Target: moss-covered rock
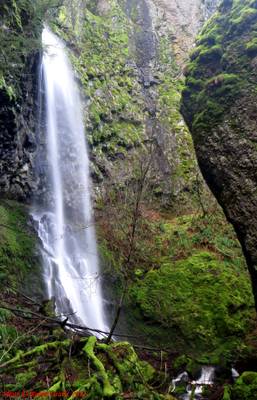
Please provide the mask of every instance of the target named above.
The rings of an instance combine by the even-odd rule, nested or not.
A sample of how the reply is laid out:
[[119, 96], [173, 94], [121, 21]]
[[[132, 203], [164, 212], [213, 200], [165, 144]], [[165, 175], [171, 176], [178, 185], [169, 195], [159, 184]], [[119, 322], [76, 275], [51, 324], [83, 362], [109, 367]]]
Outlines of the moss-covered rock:
[[[70, 50], [70, 57], [81, 83], [86, 99], [85, 121], [92, 162], [92, 175], [99, 186], [105, 191], [108, 180], [117, 185], [121, 183], [128, 184], [133, 180], [132, 172], [134, 159], [139, 158], [143, 149], [148, 148], [152, 158], [151, 186], [153, 196], [162, 203], [171, 204], [173, 198], [181, 198], [181, 204], [190, 198], [188, 193], [193, 191], [195, 181], [194, 176], [197, 169], [193, 151], [192, 140], [179, 112], [180, 97], [183, 80], [179, 75], [179, 69], [173, 54], [173, 43], [171, 39], [171, 30], [161, 18], [153, 14], [156, 5], [143, 1], [137, 2], [97, 1], [85, 4], [80, 14], [71, 12], [71, 6], [65, 3], [60, 12], [58, 21], [52, 24], [53, 30], [66, 41]], [[128, 160], [129, 168], [125, 168], [124, 160]], [[154, 147], [157, 151], [150, 151]]]
[[[199, 252], [186, 259], [172, 264], [164, 261], [160, 269], [148, 272], [142, 281], [134, 285], [131, 293], [134, 300], [140, 307], [143, 317], [168, 329], [172, 341], [180, 344], [182, 350], [185, 342], [189, 343], [191, 354], [198, 353], [215, 354], [217, 363], [223, 358], [229, 358], [229, 353], [236, 350], [249, 326], [251, 318], [251, 313], [248, 302], [251, 297], [251, 289], [244, 271], [235, 273], [233, 264], [219, 259], [213, 254], [209, 252]], [[241, 285], [237, 286], [241, 278]]]
[[[256, 270], [257, 258], [256, 208], [257, 210], [256, 193], [257, 184], [256, 173], [256, 119], [257, 112], [256, 105], [256, 45], [255, 41], [257, 26], [257, 6], [255, 1], [249, 0], [235, 1], [224, 1], [221, 5], [217, 14], [207, 23], [198, 39], [197, 45], [186, 72], [186, 86], [183, 94], [182, 111], [193, 136], [196, 151], [200, 167], [207, 182], [223, 208], [229, 221], [233, 224], [244, 251], [252, 281], [253, 290], [257, 305], [257, 274]], [[202, 59], [201, 54], [213, 54], [214, 57]], [[198, 85], [192, 85], [196, 80]]]
[[230, 387], [226, 387], [223, 398], [223, 400], [255, 400], [257, 397], [256, 398], [257, 390], [257, 373], [255, 372], [247, 372], [249, 371], [245, 372], [239, 377], [234, 385]]
[[0, 285], [3, 289], [7, 284], [15, 288], [23, 286], [24, 289], [24, 277], [28, 278], [29, 274], [36, 273], [38, 266], [38, 260], [35, 255], [36, 243], [36, 237], [31, 227], [29, 228], [27, 223], [28, 217], [27, 211], [24, 205], [13, 201], [2, 200], [0, 203]]

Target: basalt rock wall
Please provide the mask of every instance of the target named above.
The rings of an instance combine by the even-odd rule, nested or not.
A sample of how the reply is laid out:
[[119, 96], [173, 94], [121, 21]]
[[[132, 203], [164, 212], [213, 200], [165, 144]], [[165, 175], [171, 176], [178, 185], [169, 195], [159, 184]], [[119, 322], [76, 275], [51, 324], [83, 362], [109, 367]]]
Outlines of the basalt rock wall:
[[[182, 203], [190, 202], [196, 183], [197, 167], [191, 138], [179, 111], [180, 96], [183, 83], [182, 67], [199, 29], [212, 10], [209, 4], [196, 0], [192, 0], [189, 8], [186, 2], [170, 4], [170, 2], [154, 0], [126, 0], [120, 2], [104, 0], [84, 1], [65, 2], [58, 19], [51, 25], [57, 34], [63, 38], [70, 50], [70, 57], [82, 86], [82, 92], [85, 102], [85, 121], [91, 157], [91, 169], [97, 193], [106, 189], [106, 185], [117, 187], [126, 185], [133, 179], [137, 165], [145, 157], [151, 157], [151, 170], [149, 174], [150, 188], [149, 193], [163, 204], [174, 206], [176, 200], [180, 199]], [[79, 8], [79, 13], [74, 12]]]
[[0, 191], [1, 195], [25, 201], [32, 197], [37, 185], [33, 176], [34, 169], [33, 162], [36, 152], [36, 138], [38, 103], [38, 78], [40, 62], [42, 24], [49, 7], [53, 12], [52, 3], [48, 1], [16, 0], [3, 0], [0, 4], [0, 40], [1, 44], [0, 61]]
[[257, 43], [256, 39], [257, 21], [257, 2], [252, 0], [236, 1], [226, 0], [221, 5], [218, 13], [205, 27], [191, 56], [191, 61], [187, 69], [186, 87], [183, 93], [182, 111], [192, 133], [199, 164], [205, 179], [223, 208], [229, 221], [233, 224], [244, 251], [252, 281], [256, 304], [257, 300], [257, 223], [256, 215], [257, 203], [256, 193], [257, 185], [256, 115]]

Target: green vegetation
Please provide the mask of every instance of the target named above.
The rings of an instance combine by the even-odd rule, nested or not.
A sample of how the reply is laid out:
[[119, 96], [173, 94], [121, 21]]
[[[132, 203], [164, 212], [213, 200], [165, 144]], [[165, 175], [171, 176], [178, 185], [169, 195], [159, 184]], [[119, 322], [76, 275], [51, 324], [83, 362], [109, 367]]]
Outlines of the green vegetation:
[[230, 387], [226, 386], [223, 398], [223, 400], [254, 400], [256, 399], [257, 387], [257, 373], [255, 372], [244, 372], [238, 379], [234, 385]]
[[[52, 29], [67, 42], [70, 50], [70, 58], [82, 84], [83, 92], [88, 100], [88, 107], [85, 119], [87, 130], [87, 137], [93, 160], [93, 172], [95, 179], [99, 182], [103, 181], [106, 176], [112, 175], [116, 179], [120, 180], [120, 170], [125, 168], [120, 165], [120, 161], [130, 157], [133, 152], [140, 153], [146, 142], [167, 142], [167, 146], [161, 149], [166, 165], [170, 165], [170, 174], [171, 178], [168, 183], [166, 177], [160, 177], [158, 172], [152, 180], [153, 192], [158, 199], [168, 191], [176, 194], [185, 202], [188, 197], [187, 193], [192, 189], [196, 167], [191, 137], [180, 115], [179, 110], [183, 82], [173, 52], [168, 30], [166, 35], [158, 37], [156, 61], [156, 65], [151, 72], [153, 80], [149, 89], [145, 89], [142, 83], [141, 68], [137, 65], [140, 55], [135, 47], [135, 36], [140, 32], [141, 26], [136, 2], [131, 4], [132, 9], [129, 15], [123, 2], [114, 1], [108, 3], [107, 9], [100, 14], [95, 1], [88, 3], [81, 16], [77, 19], [72, 16], [69, 8], [66, 3], [60, 10], [58, 21], [52, 22]], [[131, 177], [124, 174], [123, 179], [131, 180]], [[186, 185], [187, 191], [183, 190]]]
[[[129, 274], [131, 280], [129, 293], [126, 300], [125, 309], [126, 317], [137, 335], [143, 335], [148, 344], [161, 343], [163, 347], [175, 347], [178, 352], [203, 363], [227, 364], [245, 355], [247, 345], [245, 341], [247, 335], [252, 329], [254, 321], [254, 305], [249, 277], [240, 246], [231, 227], [226, 222], [221, 212], [217, 210], [203, 217], [199, 215], [187, 215], [175, 217], [144, 209], [144, 215], [139, 222], [137, 232], [137, 241]], [[119, 281], [121, 277], [119, 271], [126, 249], [126, 234], [125, 225], [129, 220], [122, 219], [123, 223], [107, 232], [106, 223], [103, 227], [104, 234], [112, 237], [109, 247], [109, 253], [105, 243], [104, 254], [108, 254], [111, 264], [117, 266], [112, 271], [112, 276], [117, 275], [117, 289], [119, 293]]]
[[254, 37], [251, 41], [246, 44], [246, 46], [247, 54], [251, 57], [255, 57], [257, 54], [257, 39], [255, 38]]
[[[0, 203], [0, 288], [1, 294], [0, 298], [1, 302], [0, 308], [0, 359], [2, 360], [7, 350], [9, 349], [9, 354], [14, 355], [23, 339], [23, 333], [21, 321], [14, 323], [13, 318], [13, 314], [9, 311], [1, 307], [5, 305], [7, 300], [15, 306], [17, 302], [19, 308], [20, 306], [15, 290], [17, 289], [25, 292], [29, 285], [31, 292], [35, 291], [38, 296], [40, 289], [40, 283], [38, 283], [39, 269], [39, 262], [35, 255], [36, 239], [33, 231], [29, 228], [27, 223], [28, 215], [25, 206], [13, 201], [1, 200]], [[34, 343], [33, 336], [30, 336], [31, 343]]]
[[239, 268], [236, 269], [232, 262], [222, 261], [216, 256], [210, 252], [199, 252], [188, 258], [174, 263], [164, 262], [159, 269], [148, 272], [144, 278], [132, 286], [131, 293], [134, 302], [140, 307], [143, 317], [159, 324], [164, 328], [168, 329], [173, 342], [180, 343], [181, 352], [184, 347], [183, 340], [190, 344], [190, 355], [199, 354], [204, 355], [206, 360], [210, 354], [210, 362], [219, 364], [221, 359], [229, 361], [231, 356], [230, 352], [240, 351], [241, 339], [249, 328], [249, 323], [253, 314], [249, 302], [251, 295], [251, 289], [246, 273]]
[[[257, 54], [257, 42], [249, 34], [249, 29], [256, 29], [256, 1], [234, 1], [229, 20], [223, 8], [205, 27], [192, 54], [185, 81], [179, 75], [167, 37], [158, 38], [158, 67], [147, 93], [151, 95], [152, 109], [146, 102], [135, 62], [137, 58], [130, 39], [138, 18], [136, 6], [129, 21], [121, 4], [112, 0], [104, 15], [100, 15], [96, 2], [91, 0], [83, 11], [83, 18], [72, 20], [67, 6], [61, 7], [58, 18], [51, 26], [67, 43], [70, 50], [70, 58], [75, 68], [88, 104], [88, 112], [85, 116], [95, 175], [100, 182], [108, 173], [109, 161], [122, 160], [122, 169], [128, 170], [131, 186], [137, 184], [136, 161], [145, 147], [145, 142], [158, 143], [174, 137], [173, 152], [165, 148], [160, 157], [173, 167], [163, 181], [156, 184], [156, 171], [151, 171], [145, 200], [139, 208], [140, 219], [136, 231], [136, 241], [127, 273], [129, 288], [124, 306], [127, 322], [134, 334], [142, 335], [147, 345], [159, 345], [178, 352], [172, 367], [175, 372], [185, 368], [193, 374], [200, 364], [212, 363], [225, 367], [247, 356], [253, 350], [247, 336], [251, 333], [254, 323], [254, 308], [249, 279], [241, 249], [233, 231], [220, 211], [210, 209], [200, 215], [199, 208], [205, 206], [209, 199], [200, 200], [202, 186], [196, 176], [197, 167], [194, 156], [192, 140], [179, 112], [182, 89], [184, 105], [195, 115], [187, 118], [194, 131], [209, 132], [211, 126], [224, 117], [224, 113], [240, 94], [245, 81], [255, 80], [255, 76], [248, 74], [248, 65]], [[166, 379], [145, 361], [140, 361], [133, 347], [127, 343], [104, 344], [93, 337], [80, 339], [50, 328], [34, 333], [34, 325], [23, 327], [21, 321], [9, 311], [0, 307], [0, 374], [6, 390], [32, 390], [67, 391], [71, 400], [81, 393], [87, 393], [87, 399], [101, 399], [105, 398], [172, 399], [163, 383]], [[47, 1], [13, 0], [12, 7], [4, 7], [5, 24], [0, 29], [0, 39], [8, 35], [0, 55], [0, 91], [12, 102], [20, 95], [20, 81], [28, 56], [40, 47], [38, 40]], [[6, 295], [19, 307], [19, 301], [7, 287], [11, 282], [15, 290], [37, 269], [37, 261], [34, 256], [35, 240], [26, 223], [26, 210], [16, 202], [0, 201], [0, 287], [3, 291], [2, 301]], [[129, 185], [126, 180], [115, 187], [107, 202], [98, 199], [100, 249], [106, 266], [105, 275], [111, 276], [116, 300], [124, 282], [124, 263], [128, 250], [128, 234], [131, 228], [136, 191], [130, 198]], [[254, 399], [256, 391], [256, 373], [245, 372], [233, 386], [226, 386], [223, 400]], [[160, 204], [157, 200], [164, 192], [170, 181], [173, 186], [173, 193], [180, 193], [181, 204], [175, 203], [169, 191], [170, 209], [159, 212]], [[153, 124], [154, 137], [149, 138], [146, 131], [149, 121]], [[242, 40], [234, 42], [234, 35], [242, 31]], [[181, 203], [186, 204], [188, 214], [182, 215]]]
[[28, 57], [37, 54], [41, 48], [41, 34], [43, 21], [48, 10], [51, 9], [52, 14], [58, 4], [58, 0], [12, 0], [4, 2], [1, 6], [1, 15], [0, 40], [1, 44], [0, 61], [0, 91], [3, 91], [11, 101], [18, 98], [21, 94], [22, 79], [27, 75], [25, 69], [28, 65]]
[[[76, 339], [69, 339], [46, 343], [35, 347], [28, 351], [20, 350], [15, 357], [8, 360], [2, 360], [0, 367], [0, 373], [4, 383], [3, 391], [14, 391], [31, 390], [32, 385], [35, 392], [45, 394], [58, 391], [65, 393], [64, 396], [70, 400], [83, 396], [92, 400], [112, 398], [119, 400], [123, 399], [127, 396], [139, 399], [160, 400], [173, 400], [173, 396], [158, 393], [157, 387], [162, 385], [161, 378], [149, 364], [139, 359], [132, 346], [126, 342], [106, 345], [97, 341], [95, 337]], [[45, 380], [45, 369], [47, 365], [48, 386]]]
[[[240, 175], [243, 170], [242, 165], [237, 166], [237, 158], [236, 154], [240, 140], [244, 142], [244, 147], [247, 151], [250, 159], [254, 159], [256, 147], [251, 141], [249, 133], [252, 129], [249, 121], [253, 120], [251, 105], [256, 103], [256, 66], [257, 44], [256, 40], [257, 24], [257, 2], [252, 0], [224, 0], [220, 5], [218, 11], [205, 25], [197, 40], [196, 47], [192, 53], [189, 64], [185, 72], [186, 78], [182, 98], [181, 110], [192, 133], [200, 165], [205, 177], [223, 208], [236, 228], [238, 234], [242, 239], [245, 229], [251, 230], [249, 221], [245, 220], [245, 227], [240, 219], [242, 211], [246, 216], [248, 203], [251, 204], [251, 195], [244, 200], [244, 177]], [[235, 307], [226, 302], [226, 296], [222, 289], [216, 290], [218, 303], [211, 308], [223, 316], [228, 325], [222, 323], [222, 317], [218, 322], [211, 318], [215, 332], [219, 332], [227, 338], [234, 329], [234, 339], [224, 340], [218, 353], [225, 359], [227, 352], [233, 355], [232, 347], [228, 350], [227, 342], [237, 351], [237, 339], [239, 345], [238, 354], [234, 354], [235, 358], [245, 356], [251, 358], [250, 353], [251, 344], [255, 341], [244, 336], [249, 328], [240, 324], [251, 316], [246, 309], [249, 304], [250, 289], [245, 267], [238, 257], [236, 264], [234, 258], [229, 256], [235, 249], [234, 245], [230, 248], [233, 241], [229, 241], [226, 234], [221, 242], [223, 251], [215, 239], [218, 228], [207, 240], [211, 245], [208, 249], [209, 256], [213, 258], [210, 264], [216, 263], [217, 272], [222, 264], [225, 273], [232, 269], [228, 276], [232, 282], [232, 274], [235, 279], [242, 274], [239, 280], [242, 290], [241, 295], [237, 290], [229, 289], [230, 282], [224, 275], [223, 289], [228, 291], [229, 297]], [[223, 400], [255, 399], [257, 394], [254, 379], [244, 380], [243, 375], [233, 386], [225, 388]], [[199, 253], [183, 262], [176, 262], [171, 272], [183, 270], [186, 263], [197, 270], [195, 264], [197, 256], [202, 260], [198, 265], [203, 265], [202, 255], [202, 249], [198, 249]], [[247, 259], [254, 259], [253, 254], [255, 247], [252, 234], [243, 244], [251, 256]], [[215, 288], [218, 281], [219, 274], [211, 284], [211, 288]], [[243, 299], [245, 293], [244, 284], [248, 285], [248, 295]], [[172, 273], [163, 265], [163, 274]], [[251, 172], [251, 168], [244, 170], [246, 178]], [[240, 205], [240, 210], [236, 210], [236, 203], [239, 199]], [[233, 167], [230, 158], [230, 154], [234, 154]], [[210, 347], [216, 340], [209, 339]], [[252, 278], [254, 295], [256, 291]], [[230, 199], [235, 194], [235, 202]], [[237, 308], [237, 299], [241, 305]], [[253, 244], [248, 249], [248, 242]], [[237, 176], [234, 182], [232, 175]], [[239, 188], [242, 179], [242, 190]], [[201, 323], [207, 333], [206, 326]], [[240, 317], [241, 311], [245, 317]], [[188, 280], [184, 277], [185, 285]], [[215, 343], [218, 351], [219, 344]], [[144, 298], [145, 306], [148, 305]], [[219, 229], [223, 228], [219, 223]], [[197, 306], [197, 300], [193, 306]], [[251, 209], [250, 215], [254, 214]], [[190, 282], [194, 280], [191, 276]], [[245, 345], [250, 347], [244, 349]]]
[[1, 201], [0, 204], [0, 287], [5, 287], [5, 284], [10, 284], [16, 288], [21, 285], [25, 277], [34, 272], [37, 267], [37, 261], [35, 255], [34, 255], [36, 242], [35, 237], [28, 227], [27, 222], [27, 213], [23, 205], [20, 204], [13, 201]]
[[[65, 6], [61, 9], [60, 18], [60, 24], [52, 26], [66, 41], [72, 45], [72, 50], [77, 49], [70, 53], [71, 60], [80, 77], [85, 94], [90, 100], [86, 123], [88, 128], [88, 141], [93, 155], [99, 159], [114, 158], [122, 154], [126, 154], [127, 150], [140, 144], [143, 138], [144, 113], [142, 112], [143, 102], [139, 84], [133, 68], [129, 66], [129, 35], [131, 28], [122, 9], [117, 3], [113, 2], [107, 14], [101, 17], [92, 13], [96, 8], [90, 7], [85, 9], [83, 18], [84, 22], [81, 27], [80, 40], [70, 25], [70, 17]], [[101, 170], [96, 172], [101, 177]], [[115, 24], [112, 23], [115, 18]]]

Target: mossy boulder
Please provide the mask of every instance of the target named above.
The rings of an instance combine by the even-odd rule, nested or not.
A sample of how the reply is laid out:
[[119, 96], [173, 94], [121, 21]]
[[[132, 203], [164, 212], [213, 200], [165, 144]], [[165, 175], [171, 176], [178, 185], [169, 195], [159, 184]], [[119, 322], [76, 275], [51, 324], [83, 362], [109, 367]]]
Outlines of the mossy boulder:
[[[234, 266], [227, 262], [219, 260], [215, 255], [209, 252], [198, 252], [187, 259], [173, 263], [164, 262], [160, 269], [155, 271], [149, 271], [142, 281], [133, 286], [132, 293], [134, 300], [140, 308], [144, 318], [160, 324], [163, 328], [167, 329], [176, 342], [181, 343], [185, 342], [190, 344], [192, 354], [196, 352], [216, 353], [217, 357], [215, 361], [222, 357], [226, 358], [231, 350], [240, 344], [240, 339], [246, 331], [250, 321], [251, 313], [243, 311], [248, 308], [248, 303], [251, 296], [251, 290], [244, 272], [234, 271]], [[241, 285], [237, 286], [241, 276]]]
[[226, 387], [225, 392], [223, 398], [223, 400], [255, 400], [257, 397], [257, 372], [252, 372], [246, 371], [239, 377], [234, 385], [230, 387]]

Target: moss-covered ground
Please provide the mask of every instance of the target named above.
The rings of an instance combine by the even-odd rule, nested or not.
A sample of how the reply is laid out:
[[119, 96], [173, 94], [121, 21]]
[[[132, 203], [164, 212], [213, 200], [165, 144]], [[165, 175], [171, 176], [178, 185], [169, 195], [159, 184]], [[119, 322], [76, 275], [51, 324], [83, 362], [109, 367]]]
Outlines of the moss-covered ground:
[[[164, 348], [176, 349], [179, 355], [184, 354], [202, 363], [210, 363], [227, 365], [240, 359], [250, 350], [245, 337], [254, 329], [254, 305], [248, 273], [242, 251], [231, 226], [227, 223], [221, 211], [217, 208], [203, 216], [199, 213], [179, 216], [170, 215], [166, 212], [162, 213], [142, 207], [140, 220], [138, 226], [136, 243], [129, 272], [130, 285], [124, 308], [124, 313], [130, 330], [138, 335], [142, 335], [148, 344], [158, 343]], [[105, 259], [110, 259], [107, 263], [107, 271], [117, 274], [116, 289], [119, 293], [119, 282], [122, 282], [122, 274], [118, 267], [123, 264], [127, 248], [128, 233], [125, 229], [126, 222], [123, 217], [121, 225], [114, 217], [110, 227], [106, 221], [102, 226], [102, 238], [107, 234], [109, 238], [108, 244], [103, 240], [102, 249]]]
[[[39, 261], [35, 254], [36, 246], [36, 242], [35, 235], [31, 227], [28, 226], [28, 214], [25, 206], [16, 202], [8, 200], [0, 200], [0, 302], [3, 306], [7, 300], [14, 305], [18, 302], [15, 294], [17, 290], [25, 293], [31, 277], [39, 277]], [[6, 350], [13, 342], [17, 340], [18, 334], [17, 328], [21, 322], [13, 323], [12, 315], [8, 310], [2, 309], [0, 304], [0, 339], [1, 337], [0, 350], [2, 356]], [[41, 285], [37, 281], [37, 294]], [[16, 346], [12, 346], [12, 351], [16, 350]]]
[[27, 396], [34, 394], [37, 398], [41, 399], [46, 397], [68, 399], [87, 399], [98, 400], [110, 398], [119, 400], [125, 398], [158, 400], [165, 399], [175, 399], [168, 393], [167, 389], [163, 390], [164, 394], [158, 393], [157, 387], [164, 387], [161, 374], [158, 374], [146, 361], [140, 361], [132, 346], [125, 342], [116, 343], [109, 345], [99, 342], [93, 336], [86, 338], [70, 337], [52, 341], [50, 335], [37, 345], [25, 350], [21, 350], [12, 358], [9, 353], [1, 359], [0, 374], [3, 383], [2, 394], [12, 392], [21, 398], [27, 393]]

